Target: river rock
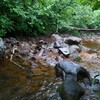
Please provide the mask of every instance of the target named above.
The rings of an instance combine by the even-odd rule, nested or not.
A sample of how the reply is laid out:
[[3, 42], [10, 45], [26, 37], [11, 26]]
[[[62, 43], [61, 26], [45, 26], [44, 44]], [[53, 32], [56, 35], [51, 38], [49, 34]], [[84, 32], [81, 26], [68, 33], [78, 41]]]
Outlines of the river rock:
[[54, 48], [58, 48], [67, 47], [69, 45], [65, 43], [65, 42], [61, 40], [57, 40], [56, 42], [55, 40], [54, 47]]
[[2, 38], [0, 38], [0, 58], [1, 58], [4, 52], [4, 42]]
[[66, 43], [69, 45], [76, 45], [81, 44], [79, 43], [83, 40], [81, 38], [75, 37], [69, 37], [65, 40], [65, 44]]
[[69, 48], [70, 54], [77, 53], [82, 50], [80, 48], [80, 47], [76, 45], [71, 45]]
[[52, 36], [55, 40], [56, 41], [63, 41], [63, 38], [57, 34], [53, 34]]
[[78, 100], [83, 96], [85, 92], [83, 88], [79, 85], [77, 81], [75, 81], [72, 75], [68, 75], [67, 78], [65, 78], [64, 82], [59, 86], [58, 91], [60, 95], [62, 100]]
[[97, 53], [90, 53], [90, 54], [87, 52], [82, 52], [81, 51], [80, 56], [83, 62], [84, 61], [90, 61], [97, 58]]
[[54, 48], [59, 48], [63, 45], [59, 42], [61, 41], [55, 41], [54, 46]]
[[59, 48], [59, 51], [65, 56], [69, 56], [70, 52], [69, 54], [69, 48], [67, 47], [62, 47], [64, 48]]
[[100, 74], [100, 69], [93, 69], [95, 70], [91, 70], [90, 73], [92, 78], [94, 79], [98, 79], [100, 83], [100, 76], [99, 72]]
[[56, 76], [61, 77], [65, 80], [65, 78], [66, 78], [68, 74], [70, 74], [74, 76], [75, 80], [79, 80], [77, 81], [81, 80], [84, 80], [84, 78], [88, 78], [91, 83], [90, 79], [91, 80], [90, 74], [89, 73], [86, 69], [82, 67], [78, 64], [71, 61], [65, 60], [64, 61], [58, 62], [55, 67], [56, 75]]
[[81, 49], [81, 51], [87, 52], [91, 49], [89, 48], [88, 48], [82, 45], [79, 45], [79, 46]]
[[49, 58], [45, 58], [47, 59], [45, 60], [47, 64], [51, 65], [49, 66], [54, 66], [58, 63], [57, 62], [55, 57], [47, 57]]

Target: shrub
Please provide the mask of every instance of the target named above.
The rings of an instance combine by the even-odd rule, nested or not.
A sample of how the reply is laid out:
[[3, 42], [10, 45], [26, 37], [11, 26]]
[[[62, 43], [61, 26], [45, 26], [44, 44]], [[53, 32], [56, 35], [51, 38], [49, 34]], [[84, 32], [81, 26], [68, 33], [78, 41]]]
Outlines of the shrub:
[[[81, 2], [80, 0], [42, 0], [1, 0], [0, 3], [0, 36], [2, 36], [8, 33], [12, 34], [13, 32], [18, 34], [28, 34], [28, 35], [32, 34], [38, 36], [36, 35], [45, 34], [51, 32], [57, 32], [62, 29], [71, 31], [71, 30], [75, 29], [73, 27], [92, 28], [99, 28], [100, 26], [100, 10], [94, 10], [94, 12], [91, 5], [94, 4], [89, 0], [89, 2], [86, 0], [82, 0], [85, 2]], [[87, 5], [84, 4], [87, 3]]]

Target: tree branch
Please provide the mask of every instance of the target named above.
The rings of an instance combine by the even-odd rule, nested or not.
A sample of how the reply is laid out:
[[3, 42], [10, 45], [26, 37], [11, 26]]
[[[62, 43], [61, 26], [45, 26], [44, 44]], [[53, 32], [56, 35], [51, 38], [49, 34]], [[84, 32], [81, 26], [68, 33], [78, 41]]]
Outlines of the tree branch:
[[81, 31], [100, 31], [100, 29], [94, 29], [84, 28], [72, 27], [74, 29]]

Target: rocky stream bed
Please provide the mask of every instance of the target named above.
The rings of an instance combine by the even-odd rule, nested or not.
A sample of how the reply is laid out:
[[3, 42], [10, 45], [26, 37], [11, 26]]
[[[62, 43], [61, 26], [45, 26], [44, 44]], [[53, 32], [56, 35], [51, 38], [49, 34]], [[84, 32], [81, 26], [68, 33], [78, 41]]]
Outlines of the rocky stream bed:
[[[97, 75], [99, 75], [95, 78], [98, 78], [100, 83], [100, 35], [92, 35], [79, 38], [80, 37], [75, 37], [67, 35], [66, 34], [62, 35], [53, 34], [52, 36], [42, 37], [36, 39], [32, 38], [24, 39], [21, 40], [17, 38], [5, 38], [3, 39], [4, 43], [4, 58], [0, 60], [0, 100], [61, 100], [60, 96], [59, 95], [56, 91], [57, 91], [58, 87], [63, 81], [61, 78], [57, 78], [55, 74], [54, 66], [60, 61], [65, 60], [76, 62], [85, 68], [90, 73], [92, 78]], [[85, 91], [86, 89], [85, 95], [80, 99], [83, 100], [100, 100], [100, 84], [99, 85], [97, 90], [94, 85], [87, 89], [86, 87]]]

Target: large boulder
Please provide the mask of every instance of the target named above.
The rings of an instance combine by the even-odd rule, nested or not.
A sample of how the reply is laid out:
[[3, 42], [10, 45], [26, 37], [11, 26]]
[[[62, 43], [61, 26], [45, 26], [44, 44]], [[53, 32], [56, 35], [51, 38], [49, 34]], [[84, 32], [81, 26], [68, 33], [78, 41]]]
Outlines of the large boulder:
[[79, 45], [81, 43], [82, 39], [77, 37], [72, 37], [74, 36], [66, 38], [65, 43], [67, 43], [69, 45]]
[[58, 91], [60, 95], [62, 100], [78, 100], [83, 96], [85, 92], [81, 85], [79, 85], [79, 84], [75, 79], [74, 81], [74, 77], [72, 75], [68, 75], [65, 79], [63, 83], [59, 86]]
[[65, 78], [66, 78], [68, 74], [70, 74], [74, 76], [74, 79], [79, 81], [80, 80], [84, 80], [86, 78], [91, 82], [90, 80], [91, 78], [89, 73], [86, 69], [82, 67], [78, 64], [74, 62], [66, 60], [60, 62], [58, 62], [55, 67], [56, 75], [56, 76], [61, 77], [65, 80]]
[[0, 38], [0, 59], [3, 55], [4, 51], [4, 42], [2, 38]]

